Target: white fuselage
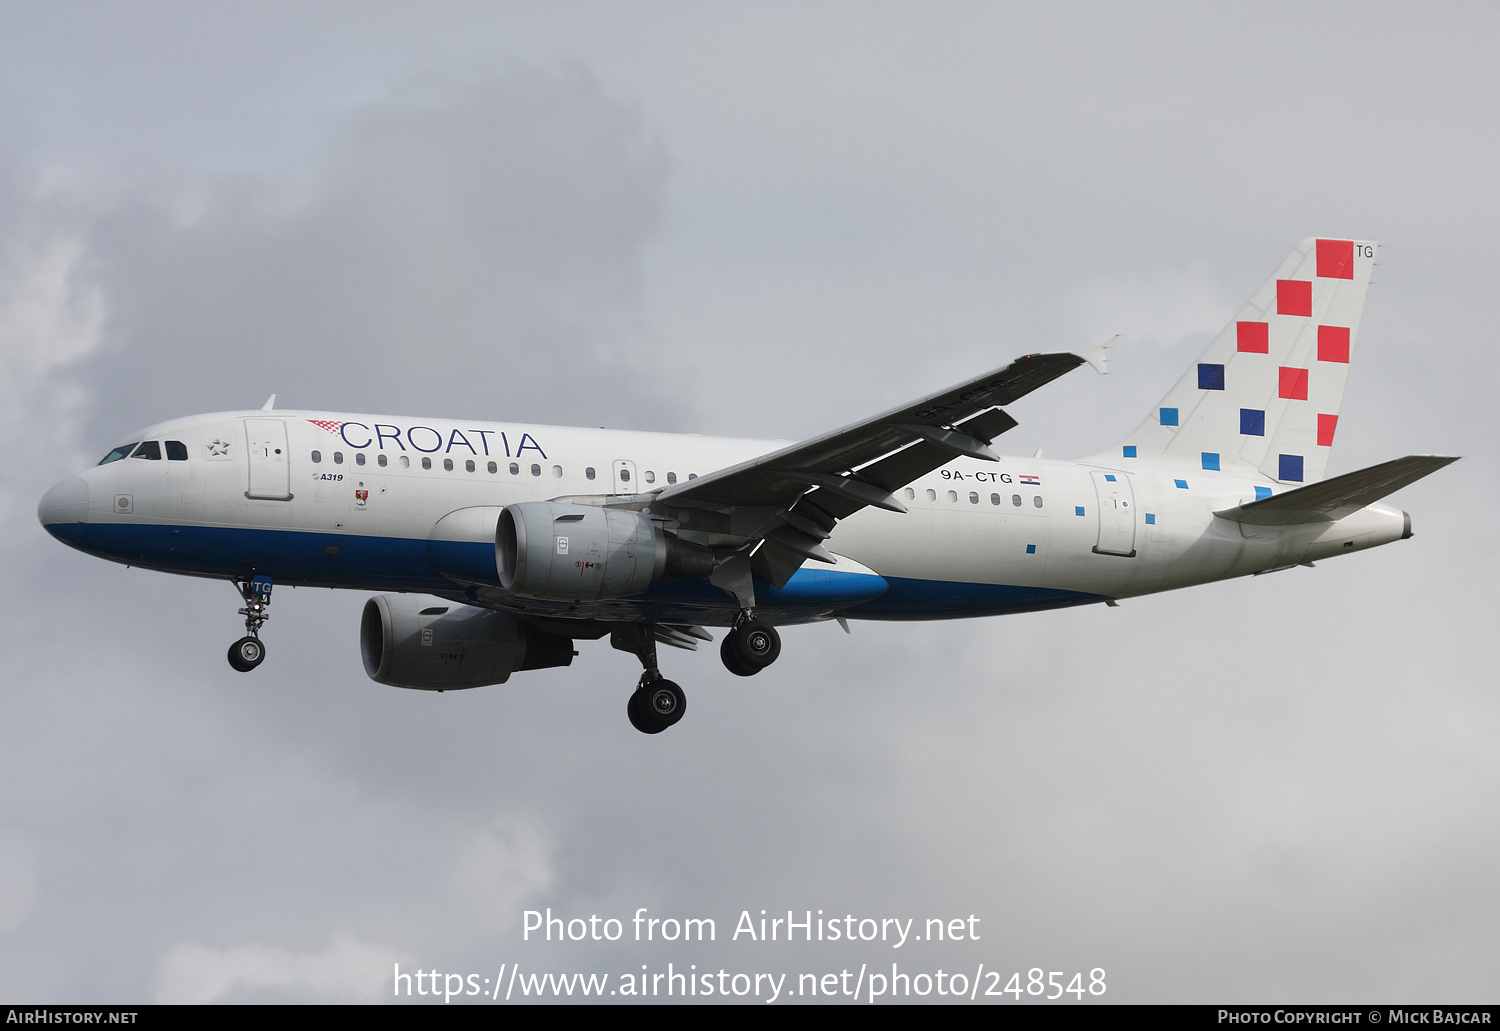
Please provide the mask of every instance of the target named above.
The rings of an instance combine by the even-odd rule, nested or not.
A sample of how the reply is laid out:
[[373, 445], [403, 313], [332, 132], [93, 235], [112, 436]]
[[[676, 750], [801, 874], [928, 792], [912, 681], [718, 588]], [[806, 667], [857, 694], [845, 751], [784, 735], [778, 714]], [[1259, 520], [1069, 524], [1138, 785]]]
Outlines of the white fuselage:
[[[648, 618], [728, 625], [738, 611], [732, 597], [703, 581], [679, 589], [657, 583], [646, 596], [572, 605], [509, 597], [480, 570], [494, 544], [494, 513], [506, 505], [564, 497], [643, 494], [773, 451], [781, 442], [594, 429], [287, 411], [207, 414], [165, 422], [143, 431], [139, 439], [164, 442], [160, 459], [121, 458], [59, 484], [43, 503], [42, 522], [69, 544], [102, 557], [172, 572], [238, 579], [258, 570], [281, 582], [378, 591], [417, 591], [563, 618]], [[1269, 490], [1275, 482], [1219, 472], [1092, 459], [1076, 462], [1005, 458], [998, 462], [961, 458], [898, 491], [905, 515], [867, 508], [840, 522], [826, 545], [846, 577], [881, 577], [886, 589], [848, 592], [816, 586], [820, 563], [808, 562], [782, 592], [756, 590], [766, 618], [785, 623], [840, 616], [883, 619], [953, 618], [1109, 600], [1274, 569], [1397, 540], [1406, 528], [1403, 512], [1376, 504], [1334, 522], [1261, 528], [1214, 516]], [[434, 548], [439, 540], [458, 546], [473, 572], [459, 571]], [[673, 528], [691, 534], [692, 518]]]

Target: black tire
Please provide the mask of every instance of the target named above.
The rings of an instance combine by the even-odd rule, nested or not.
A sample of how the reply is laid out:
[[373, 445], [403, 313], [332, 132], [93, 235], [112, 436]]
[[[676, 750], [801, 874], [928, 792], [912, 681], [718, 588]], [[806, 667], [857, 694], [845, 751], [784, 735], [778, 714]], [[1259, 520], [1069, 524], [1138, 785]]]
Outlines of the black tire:
[[627, 705], [627, 715], [632, 726], [637, 730], [646, 734], [652, 734], [659, 733], [665, 729], [665, 725], [658, 725], [650, 721], [643, 705], [645, 694], [645, 689], [637, 689], [631, 696]]
[[726, 665], [733, 673], [743, 668], [751, 672], [738, 675], [750, 675], [771, 665], [779, 657], [781, 646], [779, 635], [773, 626], [762, 621], [751, 619], [727, 634], [723, 648], [733, 653], [736, 665], [730, 665], [726, 660]]
[[663, 679], [657, 679], [637, 689], [633, 694], [627, 706], [627, 714], [633, 726], [642, 733], [653, 734], [659, 733], [681, 720], [686, 708], [686, 695], [676, 683]]
[[681, 720], [686, 711], [686, 697], [680, 686], [670, 680], [658, 679], [645, 686], [646, 695], [643, 701], [643, 708], [652, 722], [660, 725], [662, 729], [672, 726]]
[[253, 670], [265, 659], [265, 646], [255, 637], [247, 636], [240, 639], [230, 646], [228, 653], [228, 661], [232, 668], [239, 672], [249, 672]]
[[733, 645], [734, 632], [730, 632], [722, 641], [720, 650], [722, 663], [732, 674], [742, 677], [748, 677], [760, 672], [759, 668], [745, 665], [739, 658], [736, 650]]

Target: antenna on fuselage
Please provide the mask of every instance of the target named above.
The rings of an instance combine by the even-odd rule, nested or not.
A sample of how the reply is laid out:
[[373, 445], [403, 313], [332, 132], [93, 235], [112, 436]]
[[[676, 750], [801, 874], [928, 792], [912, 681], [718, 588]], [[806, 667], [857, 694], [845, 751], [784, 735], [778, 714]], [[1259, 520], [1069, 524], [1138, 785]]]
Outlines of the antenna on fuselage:
[[262, 407], [261, 411], [270, 411], [274, 410], [274, 404], [277, 396], [274, 392], [267, 400]]

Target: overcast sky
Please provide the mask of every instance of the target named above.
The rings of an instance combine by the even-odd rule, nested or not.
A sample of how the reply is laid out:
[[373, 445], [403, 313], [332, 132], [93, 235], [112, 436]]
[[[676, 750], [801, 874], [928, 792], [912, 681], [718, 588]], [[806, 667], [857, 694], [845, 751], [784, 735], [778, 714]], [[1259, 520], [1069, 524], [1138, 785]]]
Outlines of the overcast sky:
[[[0, 19], [0, 554], [0, 998], [15, 1001], [376, 1001], [390, 997], [392, 966], [493, 977], [503, 962], [527, 971], [825, 973], [847, 969], [1107, 971], [1110, 1002], [1496, 1001], [1500, 703], [1493, 670], [1494, 332], [1499, 14], [1480, 5], [484, 4], [6, 4]], [[1319, 234], [1382, 241], [1330, 473], [1414, 453], [1465, 457], [1391, 499], [1412, 513], [1414, 539], [1310, 568], [1079, 610], [955, 623], [790, 627], [779, 664], [750, 681], [728, 675], [712, 649], [663, 657], [691, 700], [685, 722], [655, 738], [632, 731], [623, 712], [638, 664], [603, 644], [584, 644], [572, 669], [521, 673], [505, 686], [439, 695], [376, 686], [360, 668], [356, 592], [278, 591], [264, 666], [245, 677], [223, 660], [241, 625], [229, 586], [101, 563], [52, 541], [34, 519], [39, 495], [151, 422], [195, 412], [277, 405], [797, 439], [842, 424], [1032, 351], [1066, 350], [1118, 331], [1108, 378], [1083, 369], [1021, 401], [1002, 451], [1080, 457], [1118, 442], [1300, 239]], [[904, 918], [979, 917], [977, 943], [753, 943], [728, 940], [742, 910]], [[523, 910], [716, 919], [715, 945], [522, 942]]]

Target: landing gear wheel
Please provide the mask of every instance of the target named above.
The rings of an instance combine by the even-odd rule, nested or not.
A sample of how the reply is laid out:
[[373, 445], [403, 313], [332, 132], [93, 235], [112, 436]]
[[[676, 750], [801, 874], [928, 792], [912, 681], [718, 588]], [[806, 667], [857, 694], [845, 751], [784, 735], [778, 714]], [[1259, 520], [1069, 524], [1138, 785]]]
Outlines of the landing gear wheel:
[[736, 676], [745, 677], [751, 676], [759, 672], [757, 668], [746, 665], [740, 660], [732, 642], [733, 632], [722, 640], [720, 649], [722, 662], [727, 669]]
[[239, 672], [248, 672], [256, 668], [265, 658], [265, 647], [257, 636], [269, 617], [268, 610], [274, 580], [268, 575], [258, 574], [251, 570], [245, 579], [233, 581], [246, 606], [237, 611], [246, 618], [245, 625], [246, 635], [229, 647], [228, 660], [232, 668]]
[[721, 657], [729, 671], [740, 676], [752, 676], [772, 664], [779, 657], [781, 646], [779, 635], [773, 626], [756, 619], [750, 619], [736, 627], [727, 635], [721, 645]]
[[247, 636], [240, 639], [230, 646], [228, 653], [228, 660], [231, 667], [240, 672], [248, 672], [256, 668], [263, 660], [265, 656], [265, 648], [257, 637]]
[[678, 722], [685, 713], [686, 705], [685, 694], [677, 684], [665, 679], [657, 679], [644, 684], [633, 693], [627, 705], [627, 714], [632, 725], [640, 732], [650, 734], [659, 733]]

